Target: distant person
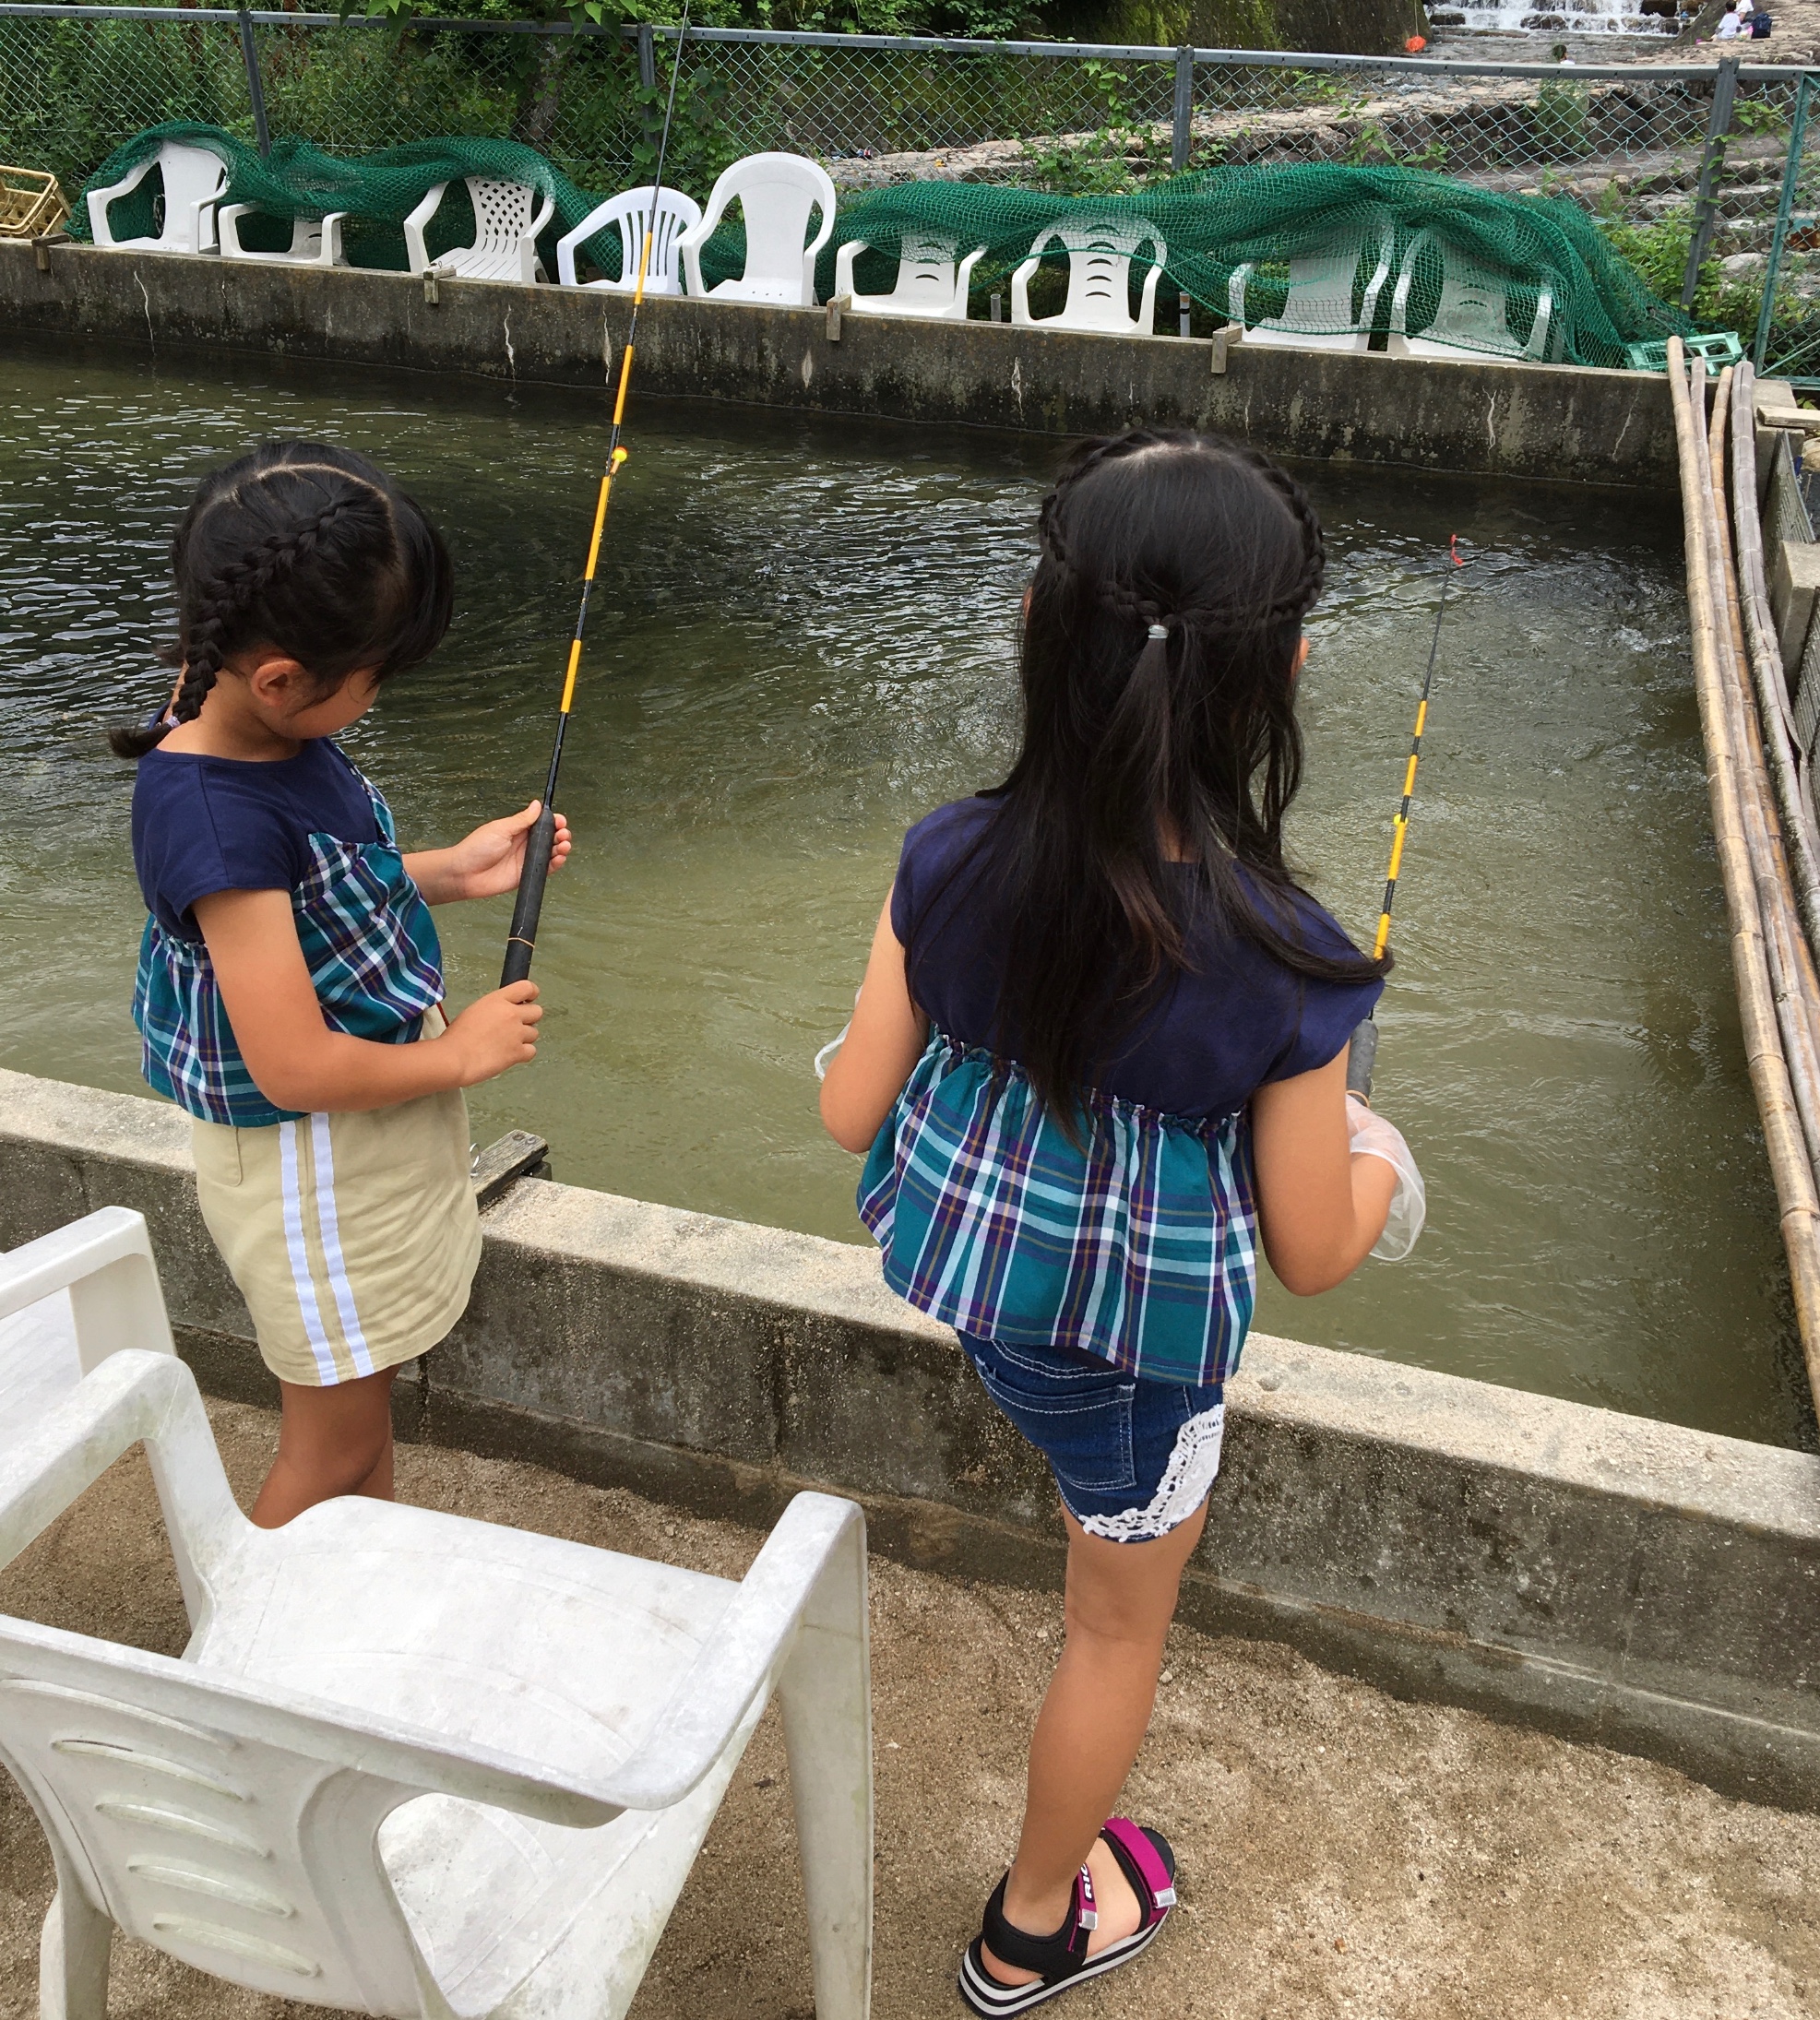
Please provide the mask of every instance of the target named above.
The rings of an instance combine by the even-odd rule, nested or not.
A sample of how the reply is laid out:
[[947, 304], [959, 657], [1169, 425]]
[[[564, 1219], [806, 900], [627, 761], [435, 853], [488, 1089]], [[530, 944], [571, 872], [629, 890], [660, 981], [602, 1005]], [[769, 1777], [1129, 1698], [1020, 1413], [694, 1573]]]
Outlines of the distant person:
[[993, 1402], [1050, 1464], [1068, 1535], [1065, 1644], [1034, 1732], [1020, 1842], [960, 1967], [960, 1996], [976, 2014], [1008, 2015], [1133, 1958], [1154, 1938], [1174, 1902], [1175, 1857], [1161, 1833], [1112, 1813], [1146, 1732], [1182, 1571], [1202, 1531], [1221, 1452], [1225, 1393], [1252, 1318], [1259, 1238], [1279, 1280], [1304, 1296], [1345, 1280], [1396, 1221], [1398, 1254], [1413, 1242], [1420, 1182], [1399, 1134], [1345, 1090], [1349, 1039], [1376, 1004], [1388, 961], [1364, 957], [1285, 868], [1281, 826], [1303, 766], [1295, 702], [1325, 561], [1320, 524], [1298, 483], [1261, 455], [1210, 436], [1138, 428], [1076, 450], [1039, 516], [1041, 552], [1022, 618], [1022, 747], [1004, 785], [934, 811], [908, 832], [846, 1041], [825, 1077], [821, 1113], [837, 1142], [867, 1157], [859, 1208], [884, 1250], [886, 1281], [914, 1306], [952, 1325]]
[[1714, 40], [1725, 40], [1737, 39], [1743, 33], [1737, 10], [1736, 0], [1728, 0], [1728, 5], [1716, 29]]
[[[134, 997], [147, 1080], [189, 1113], [201, 1213], [252, 1315], [261, 1356], [281, 1386], [279, 1452], [251, 1514], [268, 1528], [340, 1493], [391, 1498], [393, 1467], [389, 1393], [398, 1366], [440, 1342], [465, 1310], [481, 1247], [463, 1090], [533, 1056], [540, 1009], [529, 981], [486, 994], [449, 1024], [433, 904], [513, 891], [537, 807], [479, 827], [452, 848], [400, 855], [387, 803], [333, 741], [371, 707], [383, 683], [427, 658], [447, 629], [452, 567], [440, 537], [415, 503], [363, 457], [313, 442], [273, 443], [204, 479], [173, 539], [181, 675], [169, 703], [149, 725], [113, 731], [113, 749], [138, 760], [132, 819], [135, 862], [148, 910]], [[556, 859], [568, 854], [566, 825], [558, 820]]]

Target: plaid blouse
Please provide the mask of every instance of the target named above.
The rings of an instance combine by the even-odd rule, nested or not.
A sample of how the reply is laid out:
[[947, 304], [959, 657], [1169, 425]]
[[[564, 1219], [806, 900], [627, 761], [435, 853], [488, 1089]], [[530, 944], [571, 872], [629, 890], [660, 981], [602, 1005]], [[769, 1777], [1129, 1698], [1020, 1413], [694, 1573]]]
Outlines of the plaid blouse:
[[1085, 1096], [1082, 1119], [1091, 1127], [1085, 1154], [1070, 1145], [1017, 1066], [935, 1032], [874, 1141], [859, 1184], [859, 1212], [883, 1249], [885, 1281], [910, 1303], [958, 1330], [1015, 1345], [1076, 1347], [1140, 1377], [1206, 1384], [1222, 1382], [1235, 1370], [1255, 1305], [1256, 1230], [1248, 1110], [1211, 1122], [1186, 1122], [1097, 1091]]
[[[424, 1013], [440, 1003], [445, 992], [439, 942], [428, 908], [403, 865], [390, 808], [363, 775], [382, 839], [376, 843], [351, 844], [321, 832], [310, 835], [311, 866], [291, 896], [300, 942], [326, 1024], [338, 1032], [382, 1042], [410, 1042], [418, 1037]], [[276, 1109], [260, 1091], [245, 1065], [229, 1021], [206, 945], [168, 931], [156, 917], [149, 917], [142, 938], [132, 1010], [143, 1040], [142, 1070], [151, 1087], [199, 1119], [252, 1128], [297, 1119], [297, 1112]]]

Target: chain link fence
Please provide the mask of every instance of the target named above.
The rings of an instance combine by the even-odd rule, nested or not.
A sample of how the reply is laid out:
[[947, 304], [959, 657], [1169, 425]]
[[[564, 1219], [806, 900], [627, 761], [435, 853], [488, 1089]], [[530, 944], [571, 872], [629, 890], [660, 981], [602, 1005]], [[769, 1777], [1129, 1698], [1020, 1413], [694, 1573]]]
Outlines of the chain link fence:
[[[1034, 43], [987, 43], [712, 30], [690, 32], [668, 178], [697, 196], [738, 156], [774, 148], [816, 156], [848, 189], [921, 178], [1014, 184], [1080, 194], [1130, 190], [1174, 171], [1250, 163], [1386, 163], [1437, 171], [1499, 193], [1565, 196], [1590, 211], [1659, 295], [1689, 307], [1702, 326], [1767, 334], [1769, 369], [1813, 319], [1820, 337], [1819, 120], [1807, 116], [1791, 155], [1806, 74], [1777, 66], [1633, 65], [1568, 67]], [[418, 19], [405, 27], [324, 15], [16, 5], [0, 0], [0, 158], [56, 172], [72, 197], [117, 143], [172, 118], [209, 121], [252, 141], [260, 130], [250, 80], [257, 77], [268, 127], [351, 155], [440, 135], [511, 138], [536, 146], [584, 189], [603, 194], [648, 175], [675, 31]]]

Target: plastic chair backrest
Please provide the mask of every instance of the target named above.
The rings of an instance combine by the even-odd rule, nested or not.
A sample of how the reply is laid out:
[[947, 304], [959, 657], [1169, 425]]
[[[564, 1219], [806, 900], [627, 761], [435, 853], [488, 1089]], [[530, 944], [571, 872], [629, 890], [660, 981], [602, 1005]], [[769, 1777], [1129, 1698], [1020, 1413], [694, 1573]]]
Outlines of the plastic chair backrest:
[[478, 176], [465, 178], [475, 215], [476, 230], [473, 250], [483, 253], [508, 253], [516, 256], [519, 242], [530, 226], [537, 192], [521, 183]]
[[1039, 255], [1051, 241], [1066, 250], [1070, 258], [1068, 294], [1060, 320], [1081, 326], [1129, 329], [1133, 323], [1129, 302], [1131, 259], [1148, 243], [1151, 248], [1150, 264], [1160, 267], [1168, 257], [1160, 233], [1144, 220], [1102, 220], [1081, 226], [1052, 226], [1032, 244], [1031, 256]]
[[[161, 144], [158, 159], [164, 181], [164, 218], [161, 239], [190, 252], [200, 249], [189, 244], [196, 203], [211, 201], [221, 194], [227, 180], [227, 169], [219, 158], [207, 150], [170, 141]], [[205, 227], [204, 243], [214, 243]]]
[[714, 184], [708, 214], [718, 219], [736, 196], [742, 204], [746, 246], [743, 280], [800, 280], [812, 213], [820, 208], [825, 225], [833, 217], [834, 202], [831, 181], [817, 164], [790, 154], [766, 153], [746, 158], [729, 168]]
[[[1291, 258], [1289, 282], [1282, 315], [1270, 321], [1270, 327], [1291, 332], [1334, 334], [1369, 328], [1394, 250], [1394, 225], [1387, 213], [1375, 220], [1377, 244], [1355, 232]], [[1354, 304], [1362, 262], [1372, 262], [1362, 300]]]
[[899, 303], [944, 308], [953, 303], [956, 288], [957, 240], [933, 232], [921, 233], [907, 230], [902, 233], [898, 273], [890, 299]]
[[685, 194], [667, 187], [660, 193], [651, 184], [620, 193], [595, 213], [599, 232], [617, 227], [622, 245], [622, 281], [629, 285], [636, 280], [645, 236], [649, 233], [651, 243], [647, 284], [678, 280], [677, 240], [683, 232], [701, 221], [701, 208]]

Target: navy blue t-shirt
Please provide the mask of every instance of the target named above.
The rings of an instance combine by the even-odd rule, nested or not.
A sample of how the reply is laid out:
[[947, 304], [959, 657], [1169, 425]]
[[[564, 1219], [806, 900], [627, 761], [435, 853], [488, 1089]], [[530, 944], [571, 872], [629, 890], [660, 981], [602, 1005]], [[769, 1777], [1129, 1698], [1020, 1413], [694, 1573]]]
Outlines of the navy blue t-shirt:
[[191, 912], [196, 899], [222, 890], [297, 889], [313, 865], [308, 836], [319, 832], [353, 846], [379, 842], [381, 835], [372, 800], [356, 769], [331, 739], [312, 739], [291, 758], [267, 762], [236, 760], [154, 747], [138, 763], [132, 809], [132, 837], [136, 869], [148, 909], [166, 931], [195, 943], [202, 937]]
[[[1224, 1117], [1242, 1108], [1259, 1086], [1317, 1069], [1335, 1058], [1379, 999], [1382, 982], [1338, 983], [1302, 978], [1209, 921], [1190, 945], [1194, 967], [1180, 975], [1096, 1079], [1101, 1091], [1187, 1120]], [[924, 909], [943, 892], [954, 866], [993, 813], [995, 802], [978, 797], [939, 807], [907, 834], [892, 897], [892, 925], [899, 943], [911, 948], [911, 993], [919, 1008], [943, 1031], [967, 1046], [992, 1046], [1005, 949], [997, 922], [967, 895], [965, 875], [927, 920]], [[1358, 952], [1330, 915], [1310, 897], [1295, 902], [1305, 945], [1323, 954], [1344, 956]]]

